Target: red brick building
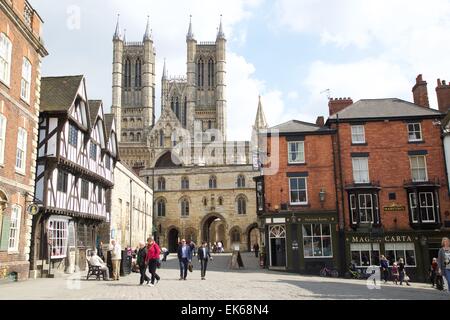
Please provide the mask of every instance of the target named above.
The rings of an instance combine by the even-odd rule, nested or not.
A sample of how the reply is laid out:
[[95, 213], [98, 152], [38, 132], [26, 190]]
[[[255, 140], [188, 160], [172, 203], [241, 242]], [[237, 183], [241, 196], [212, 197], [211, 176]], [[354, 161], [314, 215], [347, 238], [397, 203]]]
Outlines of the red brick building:
[[337, 197], [339, 205], [340, 219], [345, 228], [346, 263], [354, 262], [358, 266], [379, 265], [379, 255], [385, 255], [391, 264], [401, 258], [405, 260], [407, 272], [413, 279], [426, 280], [431, 259], [436, 256], [442, 237], [449, 234], [450, 220], [450, 205], [445, 167], [441, 128], [442, 113], [429, 107], [426, 83], [420, 75], [413, 89], [414, 103], [396, 99], [361, 100], [355, 103], [348, 99], [332, 99], [329, 104], [330, 114], [327, 125], [336, 131], [333, 144], [337, 182]]
[[47, 55], [41, 39], [42, 20], [27, 1], [21, 0], [0, 2], [0, 228], [0, 281], [10, 279], [28, 279], [31, 226], [31, 215], [27, 213], [27, 207], [34, 201], [34, 189], [38, 118], [39, 112], [40, 70], [41, 59]]
[[311, 273], [317, 274], [324, 265], [332, 266], [338, 264], [339, 257], [338, 240], [338, 217], [336, 203], [336, 195], [332, 145], [334, 130], [323, 127], [323, 117], [318, 125], [294, 120], [268, 129], [267, 143], [270, 163], [264, 168], [264, 175], [256, 179], [259, 190], [257, 194], [259, 203], [265, 203], [258, 206], [258, 213], [264, 228], [266, 260], [268, 266], [273, 269], [282, 269], [296, 272]]

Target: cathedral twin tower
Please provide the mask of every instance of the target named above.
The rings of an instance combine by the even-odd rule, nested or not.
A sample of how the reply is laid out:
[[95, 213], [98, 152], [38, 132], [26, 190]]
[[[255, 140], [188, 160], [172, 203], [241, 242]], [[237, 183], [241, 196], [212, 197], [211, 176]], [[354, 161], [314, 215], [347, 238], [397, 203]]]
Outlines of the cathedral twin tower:
[[[161, 109], [161, 116], [168, 107], [179, 121], [179, 125], [188, 131], [193, 138], [195, 132], [204, 132], [210, 129], [216, 129], [221, 136], [216, 138], [226, 141], [226, 86], [225, 82], [226, 72], [226, 40], [221, 21], [215, 42], [202, 42], [198, 43], [193, 34], [192, 22], [190, 22], [188, 32], [186, 36], [187, 48], [187, 70], [186, 77], [178, 78], [172, 78], [168, 76], [165, 63], [162, 76]], [[122, 36], [118, 20], [113, 39], [113, 84], [112, 111], [115, 115], [118, 137], [123, 149], [135, 150], [140, 145], [145, 148], [155, 123], [155, 68], [156, 55], [149, 20], [142, 42], [127, 42], [125, 32]], [[160, 137], [159, 140], [166, 138], [170, 141], [170, 137]], [[137, 154], [132, 157], [142, 158]]]

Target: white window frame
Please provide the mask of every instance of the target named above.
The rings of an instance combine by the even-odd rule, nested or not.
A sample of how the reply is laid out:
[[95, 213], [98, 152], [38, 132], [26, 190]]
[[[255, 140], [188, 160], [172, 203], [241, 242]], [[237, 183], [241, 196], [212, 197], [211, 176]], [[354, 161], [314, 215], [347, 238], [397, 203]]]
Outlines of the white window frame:
[[[415, 182], [421, 182], [428, 181], [427, 162], [426, 156], [424, 155], [420, 155], [416, 156], [410, 156], [410, 164], [412, 181]], [[424, 179], [420, 179], [420, 170], [424, 170], [425, 175]], [[420, 168], [419, 160], [421, 157], [424, 161], [424, 166]], [[415, 171], [419, 173], [419, 179], [417, 179], [413, 176]]]
[[[331, 224], [320, 224], [320, 236], [314, 236], [313, 232], [315, 232], [313, 228], [315, 224], [306, 224], [302, 226], [303, 240], [303, 246], [305, 250], [305, 238], [306, 239], [310, 239], [312, 240], [311, 245], [312, 243], [312, 247], [311, 247], [313, 255], [311, 256], [307, 256], [305, 255], [305, 251], [304, 249], [303, 252], [303, 257], [306, 259], [327, 258], [333, 258], [333, 252], [332, 233], [332, 229]], [[324, 255], [324, 248], [323, 244], [324, 238], [329, 238], [330, 240], [331, 251], [331, 255], [328, 256]], [[322, 255], [315, 255], [314, 252], [314, 238], [320, 238], [321, 247], [321, 251]], [[307, 226], [312, 229], [311, 230], [311, 236], [307, 236], [303, 233], [303, 229], [306, 225]], [[329, 226], [330, 234], [328, 235], [324, 235], [323, 232], [323, 227], [324, 225], [328, 225]]]
[[[409, 201], [411, 214], [411, 218], [413, 223], [418, 223], [419, 221], [419, 216], [420, 212], [417, 211], [418, 205], [416, 193], [412, 192], [413, 193], [409, 193]], [[414, 219], [414, 212], [417, 216], [417, 219]]]
[[365, 251], [369, 251], [369, 266], [373, 266], [372, 258], [373, 252], [379, 251], [378, 252], [378, 256], [381, 257], [380, 244], [378, 243], [365, 243], [363, 244], [358, 243], [354, 244], [350, 244], [350, 257], [354, 256], [353, 255], [353, 252], [359, 252], [359, 259], [358, 264], [355, 265], [358, 267], [369, 267], [367, 266], [363, 266], [361, 262], [362, 262], [362, 257], [361, 252]]
[[[301, 164], [305, 163], [305, 152], [304, 141], [291, 141], [293, 142], [288, 142], [288, 163], [291, 164]], [[296, 151], [292, 151], [291, 145], [292, 146], [297, 144]], [[295, 161], [293, 158], [294, 154], [297, 159]]]
[[[48, 222], [48, 237], [49, 241], [52, 245], [50, 253], [51, 259], [61, 259], [67, 257], [68, 234], [69, 230], [68, 225], [68, 219], [63, 219], [51, 218]], [[56, 254], [54, 255], [53, 253], [56, 248]], [[50, 224], [52, 224], [52, 228], [50, 228]]]
[[353, 177], [355, 184], [361, 184], [370, 183], [369, 164], [369, 159], [366, 157], [354, 157], [356, 158], [352, 158], [352, 163]]
[[17, 145], [15, 161], [15, 171], [21, 174], [25, 174], [27, 149], [27, 135], [28, 135], [27, 131], [23, 128], [19, 127], [18, 130], [17, 141]]
[[[360, 223], [365, 224], [370, 223], [374, 223], [374, 209], [375, 207], [374, 198], [372, 194], [359, 194], [358, 197]], [[362, 214], [363, 210], [366, 213], [366, 220], [362, 221]], [[371, 206], [367, 206], [367, 200], [369, 197], [371, 204]], [[366, 204], [363, 208], [362, 204], [362, 198]], [[367, 218], [372, 218], [370, 219], [372, 220], [368, 219]]]
[[9, 235], [8, 248], [8, 253], [15, 253], [19, 252], [20, 234], [21, 221], [22, 213], [22, 207], [17, 205], [13, 205], [11, 211], [11, 215]]
[[[293, 205], [306, 205], [309, 203], [308, 200], [308, 181], [307, 177], [292, 177], [294, 178], [289, 178], [289, 188], [290, 204]], [[304, 190], [305, 191], [306, 197], [306, 201], [304, 202], [292, 202], [292, 192], [300, 192]], [[296, 180], [304, 179], [305, 181], [305, 189], [301, 189], [291, 190], [291, 180], [293, 180], [294, 179], [298, 179]]]
[[21, 88], [21, 99], [29, 104], [30, 102], [31, 85], [32, 71], [32, 65], [30, 61], [25, 57], [23, 59], [22, 69]]
[[[385, 246], [385, 253], [388, 251], [394, 251], [394, 258], [396, 262], [399, 259], [396, 254], [397, 252], [395, 251], [403, 251], [404, 255], [404, 260], [405, 266], [410, 267], [416, 267], [417, 265], [417, 257], [414, 243], [386, 243]], [[406, 253], [406, 251], [414, 251], [414, 259], [415, 263], [416, 264], [412, 265], [407, 264]]]
[[7, 119], [6, 118], [4, 115], [0, 114], [0, 165], [3, 165], [4, 163], [5, 144], [6, 134]]
[[[418, 213], [422, 219], [422, 210], [425, 209], [427, 213], [427, 220], [422, 220], [422, 223], [435, 223], [436, 221], [435, 200], [434, 193], [432, 192], [419, 192], [420, 211]], [[428, 200], [427, 195], [431, 195], [431, 203], [428, 203]], [[422, 205], [422, 197], [425, 197], [425, 205]], [[430, 214], [430, 210], [432, 213], [433, 220], [429, 220]]]
[[12, 52], [12, 43], [5, 33], [0, 33], [0, 81], [9, 87], [10, 85], [11, 72]]
[[[423, 138], [421, 124], [420, 122], [415, 122], [417, 123], [409, 123], [407, 124], [408, 132], [408, 141], [411, 142], [418, 142], [423, 141]], [[418, 131], [420, 135], [420, 137], [419, 139], [415, 138], [415, 135]], [[416, 126], [418, 125], [419, 126], [418, 130], [416, 130]], [[414, 138], [411, 139], [411, 136], [413, 133], [414, 137]], [[413, 130], [409, 130], [411, 129], [410, 126], [413, 126]]]
[[366, 143], [365, 134], [365, 129], [364, 125], [353, 125], [352, 127], [351, 125], [351, 130], [352, 144], [364, 144]]

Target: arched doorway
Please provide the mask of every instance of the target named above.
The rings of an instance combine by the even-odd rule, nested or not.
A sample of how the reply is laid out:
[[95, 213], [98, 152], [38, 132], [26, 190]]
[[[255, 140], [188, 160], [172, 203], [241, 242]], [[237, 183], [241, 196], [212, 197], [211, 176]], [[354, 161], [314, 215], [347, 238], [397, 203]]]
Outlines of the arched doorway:
[[261, 244], [260, 232], [258, 228], [258, 225], [255, 223], [248, 227], [246, 234], [247, 235], [247, 239], [248, 251], [251, 252], [253, 248], [253, 246], [257, 243], [259, 247]]
[[170, 253], [174, 253], [177, 252], [178, 248], [179, 240], [179, 232], [176, 228], [172, 228], [168, 233], [168, 249]]
[[226, 234], [225, 229], [226, 231], [226, 222], [224, 218], [219, 214], [210, 214], [203, 219], [201, 223], [201, 241], [205, 241], [209, 244], [214, 242], [221, 241], [225, 244], [227, 243], [227, 239], [225, 239]]

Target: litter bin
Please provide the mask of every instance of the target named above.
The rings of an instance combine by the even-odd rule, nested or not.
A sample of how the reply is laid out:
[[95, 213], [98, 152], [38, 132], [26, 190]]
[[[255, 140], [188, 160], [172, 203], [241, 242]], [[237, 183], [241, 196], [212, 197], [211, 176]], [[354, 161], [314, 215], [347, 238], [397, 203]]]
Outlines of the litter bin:
[[263, 269], [266, 267], [265, 258], [265, 254], [266, 253], [262, 252], [260, 254], [260, 268]]
[[121, 258], [122, 256], [121, 264], [120, 275], [123, 276], [129, 275], [131, 272], [132, 260], [132, 256], [129, 251], [125, 250], [123, 250], [122, 253]]

